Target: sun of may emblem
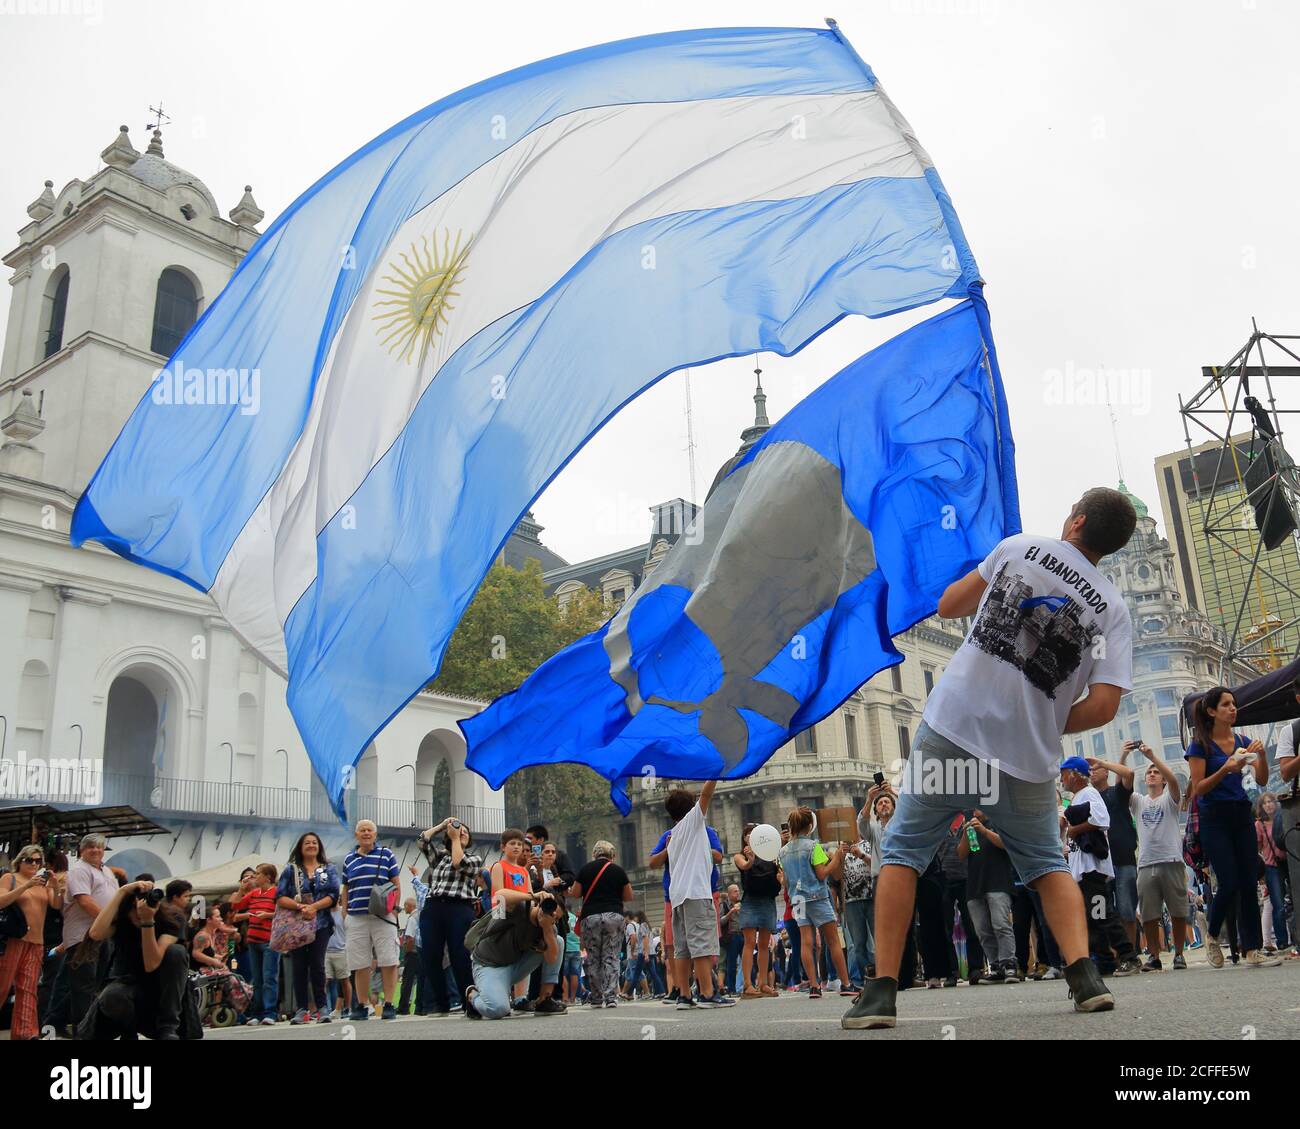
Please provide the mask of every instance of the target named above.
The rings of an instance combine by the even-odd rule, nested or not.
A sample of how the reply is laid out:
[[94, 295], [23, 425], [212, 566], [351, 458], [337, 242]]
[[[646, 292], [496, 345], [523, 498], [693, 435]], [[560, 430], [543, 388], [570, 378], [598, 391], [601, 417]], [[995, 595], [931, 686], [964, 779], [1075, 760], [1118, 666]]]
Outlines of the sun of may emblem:
[[431, 237], [425, 236], [407, 252], [400, 253], [401, 265], [395, 260], [388, 265], [391, 272], [381, 278], [393, 288], [377, 288], [373, 319], [379, 323], [377, 330], [381, 343], [408, 363], [423, 351], [430, 339], [442, 331], [452, 306], [450, 300], [457, 295], [472, 237], [462, 242], [462, 232], [444, 231], [440, 249], [437, 231]]

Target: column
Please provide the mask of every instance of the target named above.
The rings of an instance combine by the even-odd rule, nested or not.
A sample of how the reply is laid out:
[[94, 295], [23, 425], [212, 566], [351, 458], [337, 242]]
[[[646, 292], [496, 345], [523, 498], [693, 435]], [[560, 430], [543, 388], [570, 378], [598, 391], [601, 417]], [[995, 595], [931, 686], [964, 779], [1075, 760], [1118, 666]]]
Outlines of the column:
[[6, 750], [13, 736], [12, 729], [16, 724], [23, 667], [26, 660], [27, 619], [32, 594], [41, 588], [41, 582], [11, 574], [0, 573], [0, 638], [7, 641], [4, 651], [0, 652], [0, 715], [5, 716], [9, 731], [5, 736]]
[[[50, 759], [76, 757], [80, 746], [82, 759], [101, 762], [97, 767], [102, 768], [105, 706], [95, 704], [95, 676], [103, 657], [105, 634], [103, 627], [103, 610], [112, 600], [106, 593], [70, 586], [60, 586], [56, 589], [60, 602], [55, 632], [55, 660], [52, 671], [53, 697], [46, 753]], [[83, 727], [80, 741], [74, 725]]]

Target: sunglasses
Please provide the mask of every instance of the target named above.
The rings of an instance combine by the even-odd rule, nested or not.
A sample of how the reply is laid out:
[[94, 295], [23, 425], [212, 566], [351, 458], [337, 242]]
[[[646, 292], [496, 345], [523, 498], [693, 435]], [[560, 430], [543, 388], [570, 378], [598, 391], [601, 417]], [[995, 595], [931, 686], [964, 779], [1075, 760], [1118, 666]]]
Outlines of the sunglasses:
[[21, 861], [24, 863], [40, 864], [44, 861], [42, 856], [27, 856]]

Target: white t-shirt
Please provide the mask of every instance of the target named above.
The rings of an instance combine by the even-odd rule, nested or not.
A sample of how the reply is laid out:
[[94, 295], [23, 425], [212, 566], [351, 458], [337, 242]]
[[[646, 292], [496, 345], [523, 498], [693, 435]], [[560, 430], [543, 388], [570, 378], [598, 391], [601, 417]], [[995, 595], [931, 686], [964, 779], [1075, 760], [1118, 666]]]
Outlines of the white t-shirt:
[[1276, 746], [1275, 759], [1279, 761], [1293, 757], [1297, 754], [1293, 732], [1293, 723], [1288, 721], [1281, 729]]
[[[1098, 859], [1092, 854], [1080, 849], [1078, 838], [1068, 839], [1069, 849], [1068, 865], [1072, 876], [1077, 882], [1086, 872], [1097, 871], [1109, 877], [1114, 877], [1113, 863], [1109, 853], [1105, 859]], [[1090, 808], [1088, 822], [1108, 833], [1110, 818], [1105, 803], [1097, 789], [1089, 784], [1073, 796], [1071, 806], [1088, 804]]]
[[977, 757], [994, 763], [1013, 777], [1038, 783], [1058, 776], [1062, 737], [1070, 708], [1096, 682], [1131, 688], [1131, 617], [1120, 593], [1074, 546], [1053, 537], [1020, 534], [1001, 541], [977, 569], [988, 584], [969, 635], [949, 663], [926, 703], [923, 718], [931, 728]]
[[1134, 793], [1129, 799], [1129, 808], [1137, 827], [1139, 843], [1138, 866], [1143, 867], [1159, 863], [1182, 862], [1182, 832], [1178, 819], [1179, 807], [1167, 786], [1158, 798], [1153, 799], [1145, 794]]
[[712, 849], [709, 842], [704, 814], [697, 802], [688, 814], [673, 828], [668, 844], [668, 859], [670, 870], [669, 900], [673, 909], [689, 899], [712, 899], [712, 879], [713, 860]]

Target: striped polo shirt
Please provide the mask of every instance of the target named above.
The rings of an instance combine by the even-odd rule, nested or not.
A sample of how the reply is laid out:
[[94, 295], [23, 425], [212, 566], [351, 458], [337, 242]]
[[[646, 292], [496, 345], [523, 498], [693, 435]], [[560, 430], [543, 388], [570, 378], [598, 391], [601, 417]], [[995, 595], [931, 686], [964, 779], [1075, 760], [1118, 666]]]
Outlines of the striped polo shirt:
[[343, 864], [342, 881], [347, 888], [347, 913], [362, 915], [368, 913], [371, 890], [377, 878], [381, 880], [396, 881], [400, 870], [398, 860], [389, 848], [377, 845], [365, 855], [354, 849], [346, 857]]

